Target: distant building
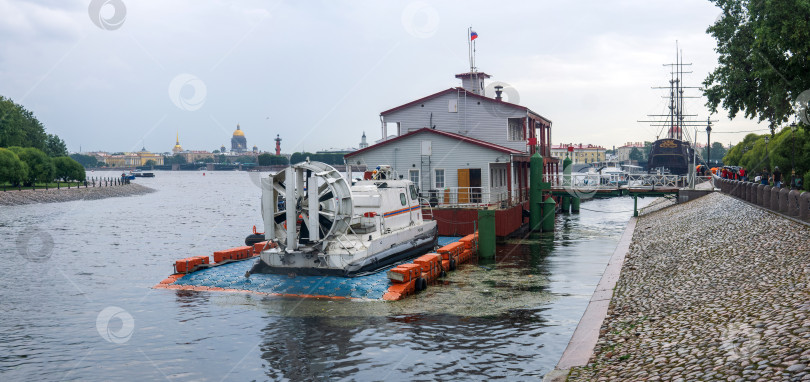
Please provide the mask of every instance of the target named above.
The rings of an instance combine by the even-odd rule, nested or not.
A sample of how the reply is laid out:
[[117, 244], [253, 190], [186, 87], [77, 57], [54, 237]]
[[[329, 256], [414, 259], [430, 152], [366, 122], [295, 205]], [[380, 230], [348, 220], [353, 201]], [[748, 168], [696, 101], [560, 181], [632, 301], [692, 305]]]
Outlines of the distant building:
[[626, 144], [616, 149], [617, 160], [621, 162], [626, 162], [630, 161], [630, 155], [633, 149], [634, 148], [638, 149], [646, 161], [647, 157], [644, 149], [645, 147], [644, 142], [627, 142]]
[[154, 165], [164, 165], [163, 157], [164, 156], [147, 151], [144, 146], [141, 151], [134, 153], [127, 153], [116, 155], [105, 155], [100, 157], [100, 159], [109, 166], [114, 167], [131, 167], [146, 166], [150, 160], [154, 162]]
[[[573, 164], [587, 164], [605, 161], [606, 157], [606, 149], [600, 146], [591, 144], [576, 144], [571, 143], [567, 144], [562, 144], [551, 147], [552, 156], [559, 158], [562, 160], [568, 155], [571, 159]], [[571, 151], [569, 151], [569, 147], [572, 147]]]
[[187, 163], [192, 163], [196, 162], [201, 161], [208, 158], [213, 159], [215, 154], [211, 152], [205, 151], [188, 150], [175, 154], [183, 157]]
[[231, 151], [239, 153], [247, 151], [247, 146], [246, 139], [244, 133], [241, 129], [239, 124], [237, 124], [237, 129], [233, 133], [231, 140]]
[[163, 160], [163, 156], [159, 154], [149, 152], [143, 147], [141, 151], [136, 154], [140, 157], [141, 166], [145, 166], [150, 160], [154, 162], [154, 165], [162, 165], [164, 164]]
[[361, 138], [361, 141], [359, 145], [359, 149], [363, 149], [369, 146], [368, 142], [367, 144], [367, 139], [364, 131], [363, 134]]
[[176, 154], [180, 152], [183, 151], [182, 147], [179, 143], [179, 133], [178, 131], [177, 136], [176, 143], [172, 149], [172, 151], [175, 155]]

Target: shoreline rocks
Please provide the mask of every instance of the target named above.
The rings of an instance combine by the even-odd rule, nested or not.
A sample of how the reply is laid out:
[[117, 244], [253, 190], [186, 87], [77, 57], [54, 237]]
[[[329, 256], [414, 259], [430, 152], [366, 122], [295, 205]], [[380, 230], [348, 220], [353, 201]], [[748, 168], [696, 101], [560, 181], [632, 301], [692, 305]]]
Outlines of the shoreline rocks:
[[571, 369], [568, 381], [626, 380], [709, 380], [745, 381], [766, 380], [810, 381], [810, 227], [781, 217], [720, 193], [714, 193], [701, 198], [644, 215], [640, 217], [593, 355], [586, 366]]
[[10, 206], [41, 203], [51, 203], [64, 202], [78, 200], [94, 200], [115, 197], [138, 195], [155, 192], [155, 190], [139, 184], [131, 183], [129, 184], [105, 187], [74, 188], [68, 189], [65, 188], [44, 190], [40, 189], [34, 190], [10, 190], [4, 192], [0, 191], [0, 205], [5, 206]]

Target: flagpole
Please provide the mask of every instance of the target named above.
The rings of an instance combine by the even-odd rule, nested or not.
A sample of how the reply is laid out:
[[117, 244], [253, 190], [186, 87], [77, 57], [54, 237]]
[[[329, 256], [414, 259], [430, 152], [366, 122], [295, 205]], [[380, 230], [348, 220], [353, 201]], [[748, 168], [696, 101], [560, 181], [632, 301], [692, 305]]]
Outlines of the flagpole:
[[466, 37], [468, 44], [468, 59], [470, 66], [470, 73], [471, 71], [472, 73], [473, 69], [472, 48], [471, 32], [472, 32], [471, 27], [470, 25], [467, 32]]

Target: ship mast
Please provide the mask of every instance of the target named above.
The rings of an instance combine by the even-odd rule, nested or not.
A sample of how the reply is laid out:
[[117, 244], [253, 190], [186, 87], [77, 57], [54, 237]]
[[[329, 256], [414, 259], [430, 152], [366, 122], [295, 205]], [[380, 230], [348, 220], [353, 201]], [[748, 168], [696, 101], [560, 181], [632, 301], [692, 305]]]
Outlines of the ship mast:
[[[667, 128], [666, 138], [673, 139], [684, 140], [683, 129], [686, 127], [701, 127], [705, 126], [705, 122], [687, 121], [685, 117], [696, 117], [698, 114], [685, 114], [685, 98], [701, 98], [697, 96], [684, 96], [685, 89], [702, 89], [698, 87], [683, 86], [683, 80], [684, 74], [693, 73], [690, 71], [684, 71], [684, 67], [693, 65], [690, 63], [683, 63], [683, 53], [680, 49], [676, 40], [676, 59], [674, 63], [662, 65], [670, 68], [670, 74], [669, 87], [653, 87], [653, 89], [665, 89], [669, 90], [669, 96], [664, 98], [669, 98], [668, 114], [648, 114], [647, 117], [664, 117], [664, 120], [642, 120], [637, 122], [649, 123], [654, 127]], [[690, 140], [687, 134], [686, 139]]]

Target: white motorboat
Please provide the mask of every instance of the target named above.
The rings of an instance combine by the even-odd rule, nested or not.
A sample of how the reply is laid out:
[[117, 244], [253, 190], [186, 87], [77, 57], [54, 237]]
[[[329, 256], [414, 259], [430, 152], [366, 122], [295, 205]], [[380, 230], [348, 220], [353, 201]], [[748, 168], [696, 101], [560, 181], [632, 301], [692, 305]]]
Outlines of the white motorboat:
[[350, 277], [373, 272], [397, 262], [424, 254], [437, 246], [437, 225], [435, 221], [423, 219], [422, 206], [415, 186], [408, 180], [397, 179], [388, 166], [382, 166], [375, 170], [371, 179], [359, 181], [352, 185], [334, 168], [322, 162], [307, 161], [289, 167], [283, 171], [262, 179], [262, 214], [265, 228], [264, 239], [275, 242], [277, 247], [261, 251], [260, 258], [246, 276], [252, 273], [273, 273], [303, 275], [334, 275]]

